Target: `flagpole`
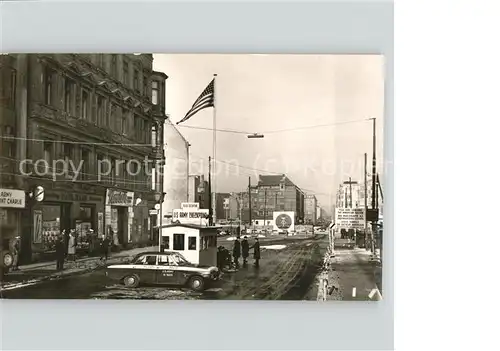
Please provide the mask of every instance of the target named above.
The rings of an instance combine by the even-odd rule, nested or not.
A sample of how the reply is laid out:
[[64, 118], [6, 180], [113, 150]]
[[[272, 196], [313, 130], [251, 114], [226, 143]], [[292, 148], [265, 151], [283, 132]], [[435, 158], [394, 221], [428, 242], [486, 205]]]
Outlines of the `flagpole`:
[[212, 170], [213, 174], [212, 181], [213, 193], [211, 206], [212, 206], [213, 225], [217, 224], [216, 223], [216, 202], [217, 204], [216, 195], [216, 176], [215, 178], [216, 170], [216, 164], [217, 160], [216, 155], [216, 107], [217, 103], [216, 98], [217, 100], [216, 93], [216, 80], [217, 74], [214, 74], [214, 93], [213, 120], [213, 156], [212, 161], [213, 159], [213, 165]]

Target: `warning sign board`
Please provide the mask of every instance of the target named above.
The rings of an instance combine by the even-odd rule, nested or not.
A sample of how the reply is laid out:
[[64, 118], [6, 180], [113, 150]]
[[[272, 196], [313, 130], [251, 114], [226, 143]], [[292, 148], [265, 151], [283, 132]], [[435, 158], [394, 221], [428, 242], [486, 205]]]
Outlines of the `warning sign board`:
[[342, 229], [364, 229], [365, 223], [365, 210], [361, 208], [336, 208], [335, 211], [335, 224], [337, 228]]

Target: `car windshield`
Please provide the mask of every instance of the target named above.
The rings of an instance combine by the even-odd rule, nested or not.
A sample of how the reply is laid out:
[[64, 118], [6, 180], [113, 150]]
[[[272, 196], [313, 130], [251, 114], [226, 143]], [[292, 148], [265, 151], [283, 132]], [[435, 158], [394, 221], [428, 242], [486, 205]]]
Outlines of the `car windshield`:
[[178, 264], [179, 265], [188, 265], [191, 263], [185, 259], [181, 254], [175, 254], [177, 255], [173, 255], [174, 262]]

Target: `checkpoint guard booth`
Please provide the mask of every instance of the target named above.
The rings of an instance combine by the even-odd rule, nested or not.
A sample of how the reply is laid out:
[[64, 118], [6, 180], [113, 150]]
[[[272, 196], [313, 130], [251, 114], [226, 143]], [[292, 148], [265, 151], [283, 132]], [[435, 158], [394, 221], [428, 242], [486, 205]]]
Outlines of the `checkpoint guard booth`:
[[182, 209], [175, 209], [172, 213], [172, 223], [160, 226], [160, 231], [162, 239], [161, 251], [177, 251], [193, 264], [215, 266], [217, 265], [217, 234], [220, 227], [212, 226], [208, 225], [208, 210], [198, 208], [197, 203], [182, 203]]

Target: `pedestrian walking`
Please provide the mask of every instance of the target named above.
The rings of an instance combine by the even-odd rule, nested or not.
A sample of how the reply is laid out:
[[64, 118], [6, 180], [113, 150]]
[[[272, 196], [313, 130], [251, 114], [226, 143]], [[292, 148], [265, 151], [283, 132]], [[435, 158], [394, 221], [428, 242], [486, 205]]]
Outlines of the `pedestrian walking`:
[[9, 241], [9, 251], [11, 252], [13, 259], [12, 266], [12, 270], [14, 271], [18, 270], [19, 261], [20, 241], [20, 236], [16, 236]]
[[75, 233], [73, 229], [70, 232], [70, 234], [68, 242], [68, 260], [75, 261], [76, 261], [76, 242]]
[[109, 253], [110, 239], [106, 236], [103, 240], [101, 244], [101, 248], [102, 252], [101, 257], [101, 261], [103, 260], [107, 261]]
[[254, 245], [252, 247], [254, 250], [254, 263], [255, 267], [259, 268], [260, 252], [260, 245], [258, 237], [257, 239], [256, 237]]
[[247, 260], [249, 256], [249, 244], [247, 238], [247, 236], [244, 236], [242, 241], [241, 244], [241, 248], [243, 261], [243, 265], [246, 266], [247, 264]]
[[240, 242], [238, 238], [236, 238], [235, 241], [233, 248], [233, 257], [236, 268], [239, 268], [239, 259], [241, 255], [241, 246]]
[[60, 235], [57, 239], [55, 247], [56, 251], [56, 262], [57, 270], [60, 271], [64, 269], [64, 262], [66, 250], [65, 247], [65, 241], [64, 236]]

